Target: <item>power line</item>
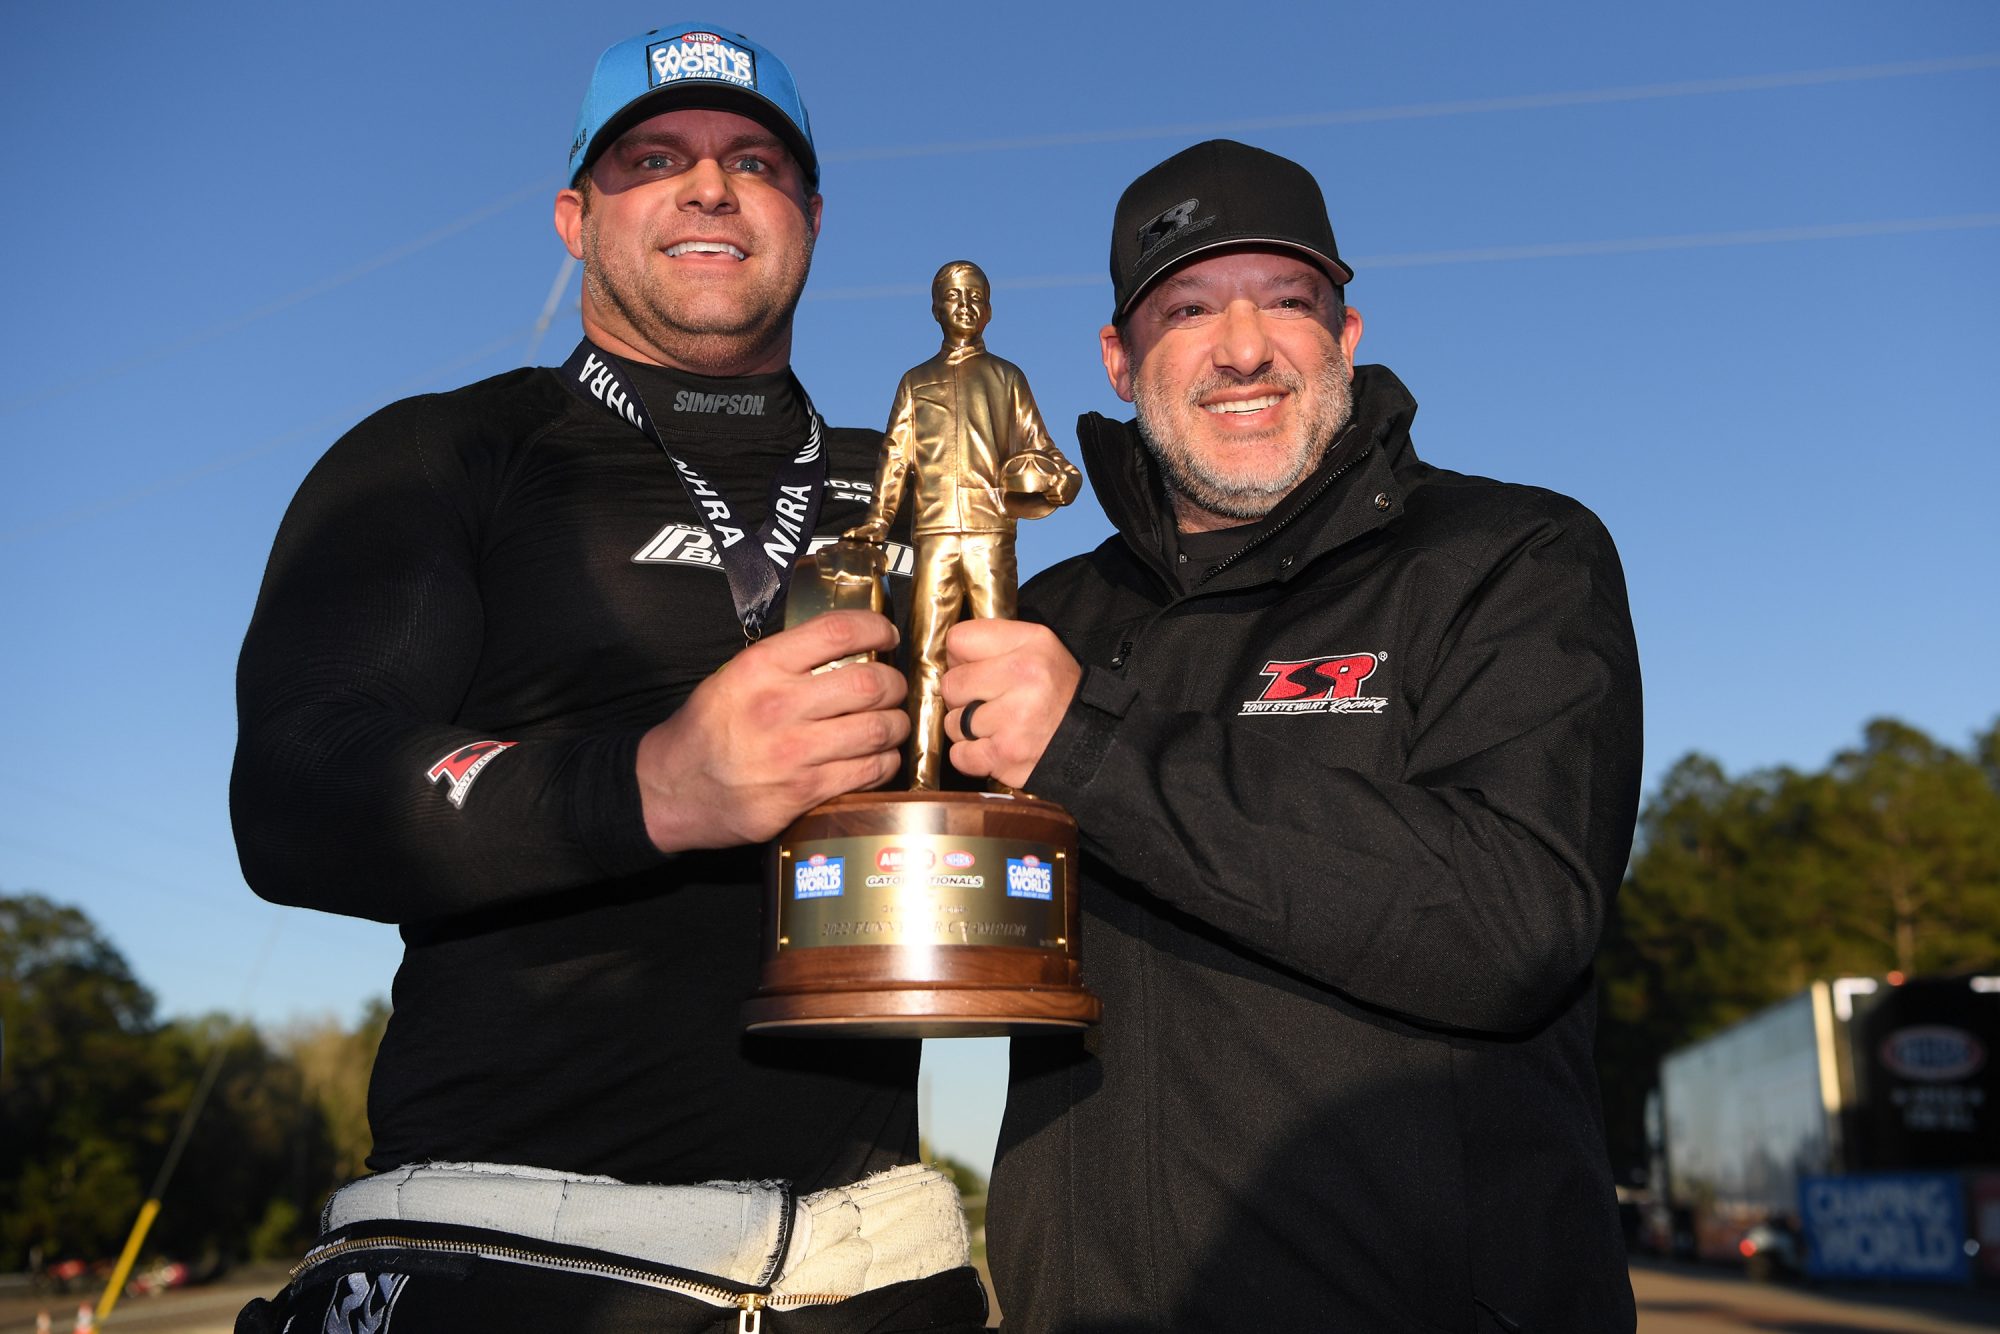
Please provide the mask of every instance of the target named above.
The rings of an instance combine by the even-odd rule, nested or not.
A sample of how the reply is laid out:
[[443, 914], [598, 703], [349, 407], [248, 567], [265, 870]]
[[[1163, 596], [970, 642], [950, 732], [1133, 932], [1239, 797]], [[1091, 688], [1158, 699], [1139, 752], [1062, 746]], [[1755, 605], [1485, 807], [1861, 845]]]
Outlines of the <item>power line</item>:
[[[1936, 217], [1656, 236], [1362, 256], [1353, 259], [1357, 269], [1380, 269], [1557, 258], [1574, 258], [2000, 228], [2000, 212]], [[275, 453], [302, 437], [350, 425], [359, 416], [457, 369], [490, 356], [529, 333], [537, 346], [548, 321], [539, 315], [536, 321], [464, 355], [299, 428], [268, 437], [245, 450], [98, 502], [0, 533], [0, 545], [22, 541], [80, 523], [232, 467]], [[928, 296], [928, 283], [903, 283], [810, 289], [803, 296], [806, 301], [863, 301]], [[1051, 290], [1107, 285], [1108, 280], [1102, 273], [1032, 275], [994, 281], [996, 289], [1010, 291]], [[558, 299], [569, 274], [561, 272], [551, 295]]]
[[222, 322], [189, 333], [119, 361], [109, 363], [87, 374], [29, 394], [0, 402], [0, 415], [7, 415], [46, 402], [233, 333], [263, 319], [320, 296], [456, 236], [550, 189], [545, 180], [485, 204], [416, 238], [364, 260], [343, 271], [283, 295]]
[[1043, 135], [850, 150], [820, 154], [824, 162], [856, 162], [968, 153], [1069, 147], [1236, 133], [1494, 114], [1806, 87], [2000, 68], [2000, 52], [1959, 57], [1662, 83], [1423, 103], [1278, 116], [1068, 132]]
[[[123, 1294], [125, 1285], [149, 1230], [162, 1206], [163, 1198], [195, 1126], [216, 1083], [229, 1047], [227, 1034], [218, 1034], [202, 1073], [121, 1254], [113, 1270], [97, 1308], [100, 1317], [109, 1320]], [[286, 919], [282, 913], [275, 918], [249, 973], [238, 1010], [247, 1011], [250, 998], [275, 946]]]
[[0, 848], [8, 848], [127, 883], [164, 891], [180, 899], [198, 903], [206, 911], [224, 911], [239, 915], [247, 915], [257, 912], [248, 902], [198, 889], [186, 884], [162, 879], [147, 872], [135, 871], [77, 855], [66, 849], [53, 848], [7, 835], [0, 835]]
[[198, 856], [213, 856], [215, 849], [192, 841], [177, 827], [137, 817], [122, 809], [70, 793], [23, 782], [10, 778], [0, 778], [0, 786], [52, 803], [64, 805], [95, 815], [109, 814], [155, 842], [172, 843]]
[[[1778, 244], [1983, 229], [2000, 227], [2000, 212], [1935, 217], [1728, 231], [1470, 249], [1411, 252], [1356, 256], [1352, 261], [1357, 271], [1554, 258], [1573, 258], [1692, 249]], [[927, 282], [807, 289], [805, 301], [856, 301], [927, 296], [931, 289]], [[994, 279], [995, 290], [1018, 291], [1110, 286], [1106, 273], [1053, 274]]]
[[532, 336], [523, 360], [524, 365], [534, 365], [544, 337], [572, 275], [579, 264], [574, 256], [566, 255], [552, 284], [542, 309], [534, 323]]
[[[821, 153], [824, 162], [862, 162], [1089, 145], [1263, 131], [1484, 115], [1799, 88], [2000, 68], [2000, 52], [1957, 57], [1696, 80], [1213, 121], [1079, 131], [1047, 135], [885, 146]], [[84, 376], [0, 402], [0, 416], [36, 406], [237, 331], [257, 321], [334, 290], [457, 235], [529, 199], [544, 196], [562, 182], [546, 176], [444, 224], [430, 232], [364, 260], [354, 266], [225, 320], [101, 367]]]
[[0, 534], [0, 546], [21, 541], [86, 521], [225, 470], [275, 453], [303, 439], [332, 430], [345, 430], [361, 416], [378, 408], [385, 402], [426, 387], [444, 376], [494, 355], [523, 338], [534, 326], [526, 324], [465, 354], [432, 367], [394, 386], [354, 401], [303, 426], [264, 438], [246, 449], [85, 506], [78, 507]]
[[1390, 268], [1643, 253], [1690, 249], [1779, 244], [1984, 229], [2000, 226], [2000, 212], [1925, 218], [1674, 235], [1427, 252], [1356, 259], [1356, 264], [1374, 268]]

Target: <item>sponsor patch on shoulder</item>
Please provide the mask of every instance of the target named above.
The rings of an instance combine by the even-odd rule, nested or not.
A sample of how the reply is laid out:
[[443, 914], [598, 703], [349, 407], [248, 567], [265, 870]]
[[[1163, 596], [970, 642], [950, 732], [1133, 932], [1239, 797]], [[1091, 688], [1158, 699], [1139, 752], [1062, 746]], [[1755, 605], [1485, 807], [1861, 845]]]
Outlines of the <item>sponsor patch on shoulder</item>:
[[1347, 653], [1297, 660], [1270, 660], [1258, 671], [1269, 679], [1259, 694], [1243, 702], [1238, 716], [1269, 714], [1383, 713], [1389, 701], [1386, 696], [1361, 694], [1361, 687], [1387, 658], [1387, 653]]
[[438, 761], [428, 770], [427, 777], [434, 783], [448, 781], [447, 799], [456, 807], [462, 808], [473, 783], [489, 762], [504, 750], [518, 743], [510, 741], [484, 740], [461, 746]]
[[651, 86], [655, 87], [690, 79], [715, 80], [754, 90], [757, 86], [754, 53], [708, 31], [691, 31], [672, 39], [650, 44], [646, 50]]

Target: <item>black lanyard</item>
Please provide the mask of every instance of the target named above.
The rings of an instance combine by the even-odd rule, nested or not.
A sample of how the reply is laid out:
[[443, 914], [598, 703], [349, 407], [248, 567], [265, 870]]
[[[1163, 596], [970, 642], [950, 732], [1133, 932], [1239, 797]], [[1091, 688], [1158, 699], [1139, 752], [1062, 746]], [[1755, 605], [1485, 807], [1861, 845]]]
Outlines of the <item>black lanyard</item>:
[[692, 503], [702, 516], [728, 580], [736, 611], [747, 640], [757, 641], [784, 594], [789, 575], [816, 530], [826, 479], [822, 421], [801, 388], [797, 388], [808, 419], [807, 439], [797, 453], [778, 469], [767, 498], [767, 518], [749, 541], [728, 500], [665, 441], [645, 407], [641, 394], [617, 364], [617, 359], [584, 338], [563, 365], [562, 378], [572, 390], [626, 420], [659, 447], [673, 465]]

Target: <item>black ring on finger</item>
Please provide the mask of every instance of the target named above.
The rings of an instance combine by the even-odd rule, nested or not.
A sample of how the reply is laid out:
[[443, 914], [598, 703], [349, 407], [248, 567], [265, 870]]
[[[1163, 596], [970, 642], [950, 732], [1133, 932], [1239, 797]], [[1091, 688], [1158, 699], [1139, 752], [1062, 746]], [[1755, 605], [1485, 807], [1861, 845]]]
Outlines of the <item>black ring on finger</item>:
[[962, 736], [968, 741], [978, 739], [971, 730], [971, 724], [976, 709], [986, 702], [978, 698], [968, 702], [961, 713], [960, 728]]

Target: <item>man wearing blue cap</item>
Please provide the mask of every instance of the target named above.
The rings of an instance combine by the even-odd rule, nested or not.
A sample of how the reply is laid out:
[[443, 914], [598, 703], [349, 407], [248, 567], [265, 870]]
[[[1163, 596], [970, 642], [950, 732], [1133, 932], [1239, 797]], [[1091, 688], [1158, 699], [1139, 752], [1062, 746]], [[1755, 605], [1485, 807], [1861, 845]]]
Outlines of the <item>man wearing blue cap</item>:
[[821, 218], [817, 160], [805, 108], [785, 64], [760, 44], [710, 24], [661, 27], [606, 50], [592, 79], [555, 206], [556, 230], [583, 266], [583, 341], [560, 370], [530, 369], [388, 407], [338, 441], [304, 483], [280, 530], [241, 659], [233, 815], [245, 878], [266, 899], [398, 924], [406, 949], [370, 1091], [373, 1172], [328, 1201], [318, 1242], [286, 1291], [243, 1312], [238, 1330], [358, 1334], [435, 1330], [955, 1330], [981, 1327], [986, 1310], [951, 1183], [917, 1163], [914, 1040], [815, 1043], [742, 1037], [738, 1008], [757, 982], [764, 841], [818, 801], [888, 780], [907, 730], [902, 675], [882, 662], [815, 674], [824, 663], [896, 643], [887, 617], [848, 610], [775, 632], [792, 564], [865, 513], [880, 435], [825, 426], [789, 369], [792, 322]]
[[1025, 586], [1020, 605], [1046, 623], [971, 621], [952, 630], [944, 687], [954, 766], [1064, 803], [1081, 825], [1084, 977], [1104, 1003], [1104, 1023], [1086, 1038], [1017, 1039], [989, 1215], [992, 1268], [1009, 1329], [1048, 1331], [1301, 1329], [1396, 1334], [1614, 1334], [1635, 1324], [1592, 1066], [1593, 957], [1633, 834], [1641, 753], [1638, 663], [1617, 554], [1596, 516], [1566, 496], [1449, 471], [1419, 459], [1410, 433], [1417, 402], [1386, 366], [1353, 364], [1362, 333], [1319, 185], [1301, 165], [1242, 143], [1211, 140], [1141, 174], [1117, 203], [1111, 249], [1113, 320], [1100, 333], [1106, 375], [1137, 421], [1080, 420], [1084, 463], [1116, 536]]

